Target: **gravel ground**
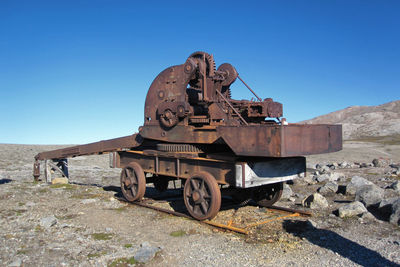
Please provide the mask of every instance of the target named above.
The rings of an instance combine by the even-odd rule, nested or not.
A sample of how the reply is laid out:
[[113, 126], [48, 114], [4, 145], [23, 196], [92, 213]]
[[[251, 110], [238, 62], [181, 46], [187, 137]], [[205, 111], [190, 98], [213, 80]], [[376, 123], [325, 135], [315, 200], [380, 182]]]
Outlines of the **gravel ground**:
[[[40, 151], [55, 149], [61, 146], [38, 146], [1, 144], [0, 152], [0, 266], [120, 266], [136, 265], [157, 266], [357, 266], [400, 266], [400, 228], [378, 218], [364, 220], [357, 217], [342, 219], [333, 214], [338, 207], [353, 200], [349, 196], [338, 194], [328, 197], [329, 205], [327, 209], [313, 210], [313, 218], [290, 217], [253, 228], [248, 236], [217, 229], [192, 220], [175, 217], [137, 206], [128, 205], [115, 199], [121, 194], [118, 188], [120, 170], [108, 168], [108, 155], [79, 157], [69, 160], [71, 180], [69, 185], [48, 185], [44, 183], [34, 183], [32, 177], [33, 156]], [[346, 143], [342, 152], [309, 157], [309, 164], [346, 161], [351, 162], [370, 162], [374, 158], [384, 157], [395, 162], [400, 162], [399, 146], [357, 142]], [[224, 206], [215, 220], [225, 223], [231, 219], [239, 226], [278, 216], [274, 213], [254, 205], [232, 208]], [[361, 175], [384, 188], [399, 177], [386, 176], [386, 168], [339, 169], [347, 178], [344, 183], [354, 175]], [[298, 180], [291, 188], [295, 194], [295, 201], [280, 201], [277, 205], [298, 208], [303, 197], [315, 192], [322, 184], [308, 185]], [[180, 209], [183, 201], [178, 198], [170, 200], [166, 200], [158, 205]], [[155, 191], [149, 184], [147, 197], [155, 197]], [[171, 190], [160, 197], [177, 194], [178, 190]], [[393, 192], [385, 189], [385, 197], [392, 197]], [[149, 257], [140, 258], [141, 253], [149, 253]], [[224, 199], [222, 207], [230, 201]]]

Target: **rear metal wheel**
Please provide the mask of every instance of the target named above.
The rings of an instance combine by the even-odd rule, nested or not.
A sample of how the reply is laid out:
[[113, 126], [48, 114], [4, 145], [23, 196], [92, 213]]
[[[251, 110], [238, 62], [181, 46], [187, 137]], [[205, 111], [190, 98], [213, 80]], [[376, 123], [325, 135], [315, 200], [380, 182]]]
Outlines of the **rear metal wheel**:
[[199, 172], [186, 181], [184, 188], [184, 199], [185, 205], [187, 209], [191, 216], [198, 220], [212, 219], [216, 216], [220, 208], [221, 204], [221, 192], [217, 182], [211, 174], [207, 172]]
[[274, 184], [273, 184], [261, 186], [259, 188], [255, 188], [253, 192], [253, 199], [261, 206], [271, 206], [275, 203], [281, 198], [283, 190], [283, 183], [276, 183]]
[[121, 174], [120, 183], [121, 181], [121, 188], [123, 195], [127, 200], [131, 202], [141, 200], [144, 196], [146, 188], [146, 181], [144, 172], [141, 166], [137, 162], [132, 162], [126, 167], [122, 169]]

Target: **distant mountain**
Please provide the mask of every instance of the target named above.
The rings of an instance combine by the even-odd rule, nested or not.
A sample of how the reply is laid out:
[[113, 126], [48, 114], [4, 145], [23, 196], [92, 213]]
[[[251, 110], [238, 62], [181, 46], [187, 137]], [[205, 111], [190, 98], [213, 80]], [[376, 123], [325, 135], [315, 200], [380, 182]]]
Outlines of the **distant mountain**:
[[399, 135], [400, 133], [400, 100], [399, 100], [376, 106], [353, 106], [308, 120], [300, 122], [302, 123], [315, 124], [321, 123], [338, 124], [343, 124], [343, 139], [356, 139], [370, 137], [377, 137]]

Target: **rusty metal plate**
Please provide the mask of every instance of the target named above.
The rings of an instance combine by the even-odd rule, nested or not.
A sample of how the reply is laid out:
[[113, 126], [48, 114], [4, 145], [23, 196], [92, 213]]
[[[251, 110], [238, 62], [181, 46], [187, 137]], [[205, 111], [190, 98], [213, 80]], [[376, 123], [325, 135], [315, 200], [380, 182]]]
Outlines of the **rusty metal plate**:
[[237, 156], [279, 157], [297, 156], [333, 152], [338, 151], [342, 149], [342, 125], [309, 125], [291, 124], [289, 125], [253, 125], [236, 127], [234, 126], [221, 126], [217, 127], [217, 131]]

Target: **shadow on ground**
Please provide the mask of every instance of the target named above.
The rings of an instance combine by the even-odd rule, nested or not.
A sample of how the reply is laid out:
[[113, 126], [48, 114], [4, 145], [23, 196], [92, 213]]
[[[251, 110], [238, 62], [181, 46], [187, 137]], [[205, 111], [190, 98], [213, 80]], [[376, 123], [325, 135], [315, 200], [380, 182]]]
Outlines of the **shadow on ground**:
[[5, 179], [0, 179], [0, 185], [3, 184], [9, 183], [13, 181], [11, 179], [3, 178]]
[[299, 237], [306, 239], [313, 244], [330, 250], [362, 266], [400, 266], [400, 265], [390, 261], [382, 256], [378, 253], [344, 237], [332, 231], [314, 227], [307, 222], [304, 221], [288, 220], [283, 221], [283, 227], [287, 232]]

